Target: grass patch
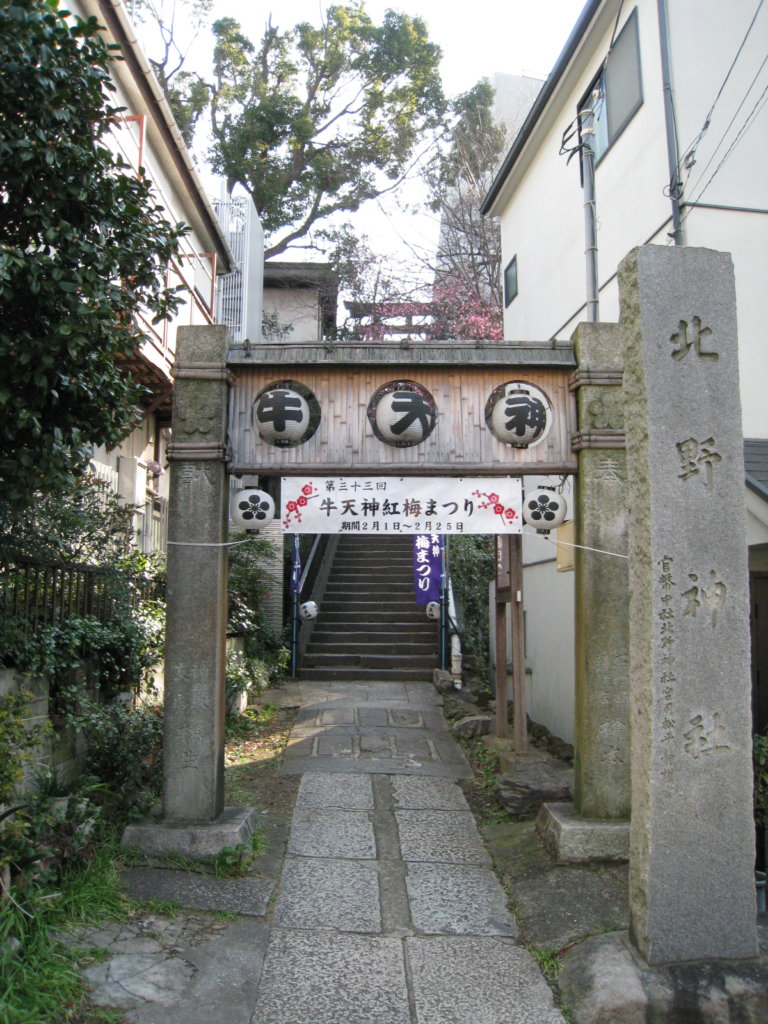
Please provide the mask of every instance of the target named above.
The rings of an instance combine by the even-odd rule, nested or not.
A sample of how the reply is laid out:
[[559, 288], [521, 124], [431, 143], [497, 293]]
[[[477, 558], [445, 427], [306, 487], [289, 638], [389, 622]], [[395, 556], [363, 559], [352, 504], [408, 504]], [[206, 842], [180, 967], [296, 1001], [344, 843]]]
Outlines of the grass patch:
[[65, 1024], [70, 1021], [79, 1024], [116, 1024], [124, 1019], [124, 1014], [90, 1009], [79, 969], [98, 960], [98, 951], [68, 947], [58, 938], [58, 933], [108, 920], [118, 920], [127, 917], [129, 905], [121, 891], [114, 861], [115, 844], [106, 844], [97, 850], [85, 867], [75, 870], [64, 870], [60, 884], [55, 892], [39, 890], [30, 894], [17, 906], [6, 898], [0, 909], [0, 1024]]

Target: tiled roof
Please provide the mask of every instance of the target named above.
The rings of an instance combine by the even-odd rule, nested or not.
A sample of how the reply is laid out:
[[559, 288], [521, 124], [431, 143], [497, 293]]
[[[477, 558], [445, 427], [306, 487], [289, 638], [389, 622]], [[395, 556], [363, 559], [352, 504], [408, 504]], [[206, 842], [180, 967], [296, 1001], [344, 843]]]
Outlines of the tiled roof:
[[745, 470], [747, 486], [768, 502], [768, 439], [744, 439]]

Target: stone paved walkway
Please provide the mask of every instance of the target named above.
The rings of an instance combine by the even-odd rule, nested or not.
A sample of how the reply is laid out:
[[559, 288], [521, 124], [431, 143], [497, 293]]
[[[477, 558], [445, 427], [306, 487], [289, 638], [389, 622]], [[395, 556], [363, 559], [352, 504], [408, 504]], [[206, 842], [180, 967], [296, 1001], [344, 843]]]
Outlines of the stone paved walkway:
[[[438, 696], [431, 684], [297, 684], [278, 690], [279, 701], [302, 705], [284, 759], [284, 773], [302, 774], [279, 885], [249, 902], [246, 886], [240, 893], [242, 918], [218, 923], [203, 935], [195, 918], [178, 927], [171, 948], [156, 935], [134, 937], [134, 947], [121, 925], [110, 939], [113, 958], [91, 969], [89, 979], [101, 1004], [123, 1006], [135, 1024], [388, 1024], [564, 1024], [549, 989], [530, 954], [516, 940], [517, 930], [466, 801], [454, 780], [472, 774], [446, 728]], [[139, 960], [131, 967], [124, 957], [133, 948]], [[139, 895], [143, 879], [135, 877], [130, 887]]]
[[437, 694], [431, 684], [294, 684], [287, 693], [302, 705], [285, 754], [284, 772], [303, 772], [252, 1024], [530, 1024], [555, 1024], [564, 1018], [553, 1008], [551, 993], [530, 955], [515, 940], [516, 928], [463, 794], [453, 780], [472, 775], [461, 752], [447, 730]]

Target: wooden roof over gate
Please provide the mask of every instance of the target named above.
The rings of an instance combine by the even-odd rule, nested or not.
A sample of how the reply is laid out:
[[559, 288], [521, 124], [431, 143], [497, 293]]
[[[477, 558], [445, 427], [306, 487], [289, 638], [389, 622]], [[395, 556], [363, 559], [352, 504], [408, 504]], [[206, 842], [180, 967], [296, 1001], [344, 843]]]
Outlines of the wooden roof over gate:
[[[419, 343], [307, 343], [257, 344], [231, 350], [226, 362], [234, 377], [230, 395], [230, 440], [233, 451], [233, 474], [344, 474], [367, 473], [407, 475], [505, 475], [575, 473], [577, 460], [571, 449], [571, 433], [576, 430], [575, 405], [567, 383], [577, 364], [571, 344], [560, 342], [518, 344], [449, 342]], [[415, 380], [432, 394], [439, 410], [436, 430], [422, 443], [408, 449], [384, 444], [375, 438], [366, 414], [369, 401], [380, 386], [397, 379]], [[520, 379], [543, 389], [553, 405], [553, 427], [544, 441], [528, 449], [513, 448], [498, 441], [485, 424], [485, 402], [498, 385]], [[313, 436], [296, 448], [276, 448], [261, 439], [250, 414], [259, 391], [281, 380], [295, 380], [313, 392], [321, 407], [321, 423]]]

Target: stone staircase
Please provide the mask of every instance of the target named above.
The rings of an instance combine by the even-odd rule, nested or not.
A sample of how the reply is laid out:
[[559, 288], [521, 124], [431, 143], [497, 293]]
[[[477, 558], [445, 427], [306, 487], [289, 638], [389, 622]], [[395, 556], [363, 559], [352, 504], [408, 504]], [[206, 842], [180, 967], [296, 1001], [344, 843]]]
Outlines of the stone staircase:
[[300, 667], [300, 679], [336, 681], [351, 680], [430, 681], [434, 667], [438, 666], [439, 625], [426, 617], [424, 607], [414, 603], [412, 537], [361, 537], [341, 536], [339, 541], [318, 616]]

